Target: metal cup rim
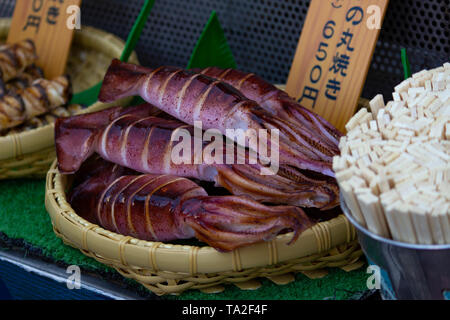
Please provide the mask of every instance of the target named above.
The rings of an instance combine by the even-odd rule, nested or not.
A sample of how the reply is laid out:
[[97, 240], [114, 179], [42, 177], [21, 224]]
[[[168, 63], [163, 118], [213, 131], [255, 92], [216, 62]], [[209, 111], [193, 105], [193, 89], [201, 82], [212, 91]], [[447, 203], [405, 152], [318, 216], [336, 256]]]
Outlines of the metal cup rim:
[[370, 231], [358, 223], [353, 217], [350, 213], [350, 209], [348, 208], [341, 193], [340, 198], [340, 205], [347, 219], [361, 232], [368, 237], [374, 240], [387, 243], [388, 244], [408, 249], [421, 250], [450, 250], [450, 244], [438, 245], [413, 244], [407, 243], [385, 238], [375, 234]]

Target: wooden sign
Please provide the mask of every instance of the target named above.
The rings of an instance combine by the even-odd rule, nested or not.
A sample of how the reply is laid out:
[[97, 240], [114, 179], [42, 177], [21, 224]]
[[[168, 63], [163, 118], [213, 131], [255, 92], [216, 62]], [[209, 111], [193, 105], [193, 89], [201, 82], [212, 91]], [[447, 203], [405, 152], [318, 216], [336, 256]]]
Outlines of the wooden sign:
[[312, 0], [308, 11], [288, 78], [286, 89], [287, 93], [294, 97], [304, 106], [322, 116], [343, 132], [345, 124], [353, 115], [364, 84], [386, 9], [389, 0]]
[[73, 31], [76, 26], [75, 20], [79, 19], [79, 6], [82, 0], [17, 0], [14, 11], [10, 29], [7, 40], [8, 43], [14, 43], [26, 39], [30, 39], [34, 40], [38, 56], [38, 66], [44, 70], [45, 77], [50, 79], [58, 76], [64, 73], [66, 63], [73, 35]]

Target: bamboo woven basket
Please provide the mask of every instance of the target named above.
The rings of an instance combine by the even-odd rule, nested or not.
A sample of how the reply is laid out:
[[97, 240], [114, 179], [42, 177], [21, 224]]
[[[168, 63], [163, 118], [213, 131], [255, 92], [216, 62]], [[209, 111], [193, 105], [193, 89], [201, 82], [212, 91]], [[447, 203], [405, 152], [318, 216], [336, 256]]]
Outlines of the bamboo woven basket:
[[221, 253], [208, 246], [202, 247], [144, 241], [128, 236], [123, 236], [104, 229], [97, 225], [90, 223], [77, 215], [66, 200], [66, 192], [70, 187], [72, 176], [59, 174], [55, 160], [47, 174], [45, 204], [52, 221], [54, 232], [68, 245], [80, 249], [82, 253], [112, 267], [125, 277], [134, 279], [158, 295], [180, 293], [188, 289], [199, 289], [205, 292], [219, 292], [224, 289], [221, 284], [232, 283], [242, 289], [257, 289], [260, 285], [256, 278], [266, 277], [278, 284], [285, 284], [294, 280], [294, 272], [302, 272], [312, 278], [321, 277], [327, 274], [325, 267], [339, 267], [347, 271], [353, 270], [363, 265], [363, 261], [359, 259], [362, 253], [356, 239], [355, 229], [343, 215], [328, 221], [320, 223], [302, 233], [295, 243], [288, 246], [287, 242], [291, 239], [292, 233], [280, 235], [271, 241], [241, 248], [228, 253]]
[[[32, 130], [0, 136], [0, 179], [27, 177], [40, 178], [44, 177], [55, 157], [54, 138], [54, 127], [52, 123]], [[83, 25], [80, 30], [75, 31], [66, 71], [71, 77], [74, 92], [81, 92], [102, 80], [105, 72], [112, 59], [120, 56], [125, 44], [121, 39], [107, 32]], [[106, 104], [98, 102], [82, 110], [82, 112], [91, 112], [100, 110], [113, 105], [124, 105], [132, 99], [126, 98], [112, 103]], [[0, 18], [0, 42], [5, 42], [6, 40], [11, 20], [10, 18]], [[134, 52], [130, 57], [129, 62], [138, 63], [137, 57]]]

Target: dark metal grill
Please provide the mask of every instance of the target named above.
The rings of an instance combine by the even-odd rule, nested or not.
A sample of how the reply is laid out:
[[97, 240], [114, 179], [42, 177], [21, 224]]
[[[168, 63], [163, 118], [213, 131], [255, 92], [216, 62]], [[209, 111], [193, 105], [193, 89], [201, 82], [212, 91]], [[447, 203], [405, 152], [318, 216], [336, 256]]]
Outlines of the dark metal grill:
[[[310, 1], [302, 0], [156, 0], [155, 4], [137, 47], [138, 55], [142, 64], [149, 66], [167, 65], [186, 66], [196, 41], [212, 10], [216, 10], [240, 70], [255, 72], [273, 83], [285, 83]], [[413, 72], [441, 65], [450, 59], [450, 0], [391, 0], [363, 92], [363, 97], [370, 98], [380, 92], [384, 94], [386, 99], [390, 99], [393, 87], [401, 81], [403, 77], [400, 55], [400, 47], [406, 47]], [[144, 0], [83, 0], [81, 11], [82, 24], [91, 25], [113, 33], [125, 39]], [[15, 0], [3, 0], [0, 6], [0, 16], [11, 16]]]

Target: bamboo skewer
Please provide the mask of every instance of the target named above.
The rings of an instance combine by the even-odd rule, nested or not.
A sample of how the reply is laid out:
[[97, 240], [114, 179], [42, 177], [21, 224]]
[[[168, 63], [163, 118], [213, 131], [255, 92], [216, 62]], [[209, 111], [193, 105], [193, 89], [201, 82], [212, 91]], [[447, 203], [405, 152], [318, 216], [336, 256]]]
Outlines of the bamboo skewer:
[[346, 123], [347, 135], [341, 138], [339, 146], [341, 154], [333, 159], [333, 166], [343, 197], [356, 220], [377, 235], [409, 243], [440, 244], [450, 243], [450, 62], [432, 70], [424, 70], [415, 74], [395, 87], [392, 101], [385, 103], [382, 95], [377, 95], [370, 103], [370, 110], [363, 108]]

